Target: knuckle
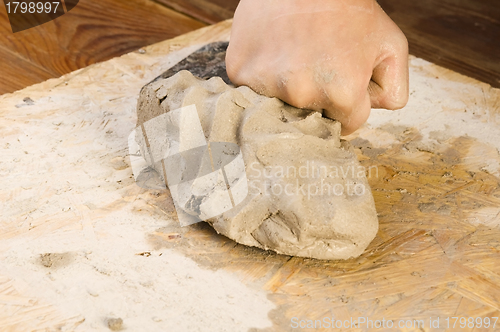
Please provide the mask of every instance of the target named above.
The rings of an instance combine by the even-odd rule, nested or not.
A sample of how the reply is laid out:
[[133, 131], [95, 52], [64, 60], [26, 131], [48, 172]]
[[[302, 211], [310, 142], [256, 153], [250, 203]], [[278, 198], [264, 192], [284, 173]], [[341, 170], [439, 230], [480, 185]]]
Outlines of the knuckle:
[[298, 108], [311, 108], [315, 102], [319, 99], [319, 92], [315, 89], [315, 85], [304, 82], [304, 80], [301, 80], [301, 83], [295, 82], [287, 83], [285, 95], [287, 95], [288, 103]]
[[334, 90], [330, 92], [330, 100], [335, 106], [335, 108], [339, 109], [343, 113], [347, 115], [351, 114], [355, 108], [357, 103], [361, 100], [366, 92], [362, 91], [358, 93], [354, 92], [359, 89], [352, 87], [343, 86]]

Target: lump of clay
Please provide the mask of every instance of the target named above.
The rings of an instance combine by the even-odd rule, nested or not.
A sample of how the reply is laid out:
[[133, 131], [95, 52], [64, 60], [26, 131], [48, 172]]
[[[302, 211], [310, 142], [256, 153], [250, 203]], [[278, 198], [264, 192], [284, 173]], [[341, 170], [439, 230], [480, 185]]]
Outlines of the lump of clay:
[[[187, 71], [182, 71], [169, 78], [153, 82], [142, 89], [138, 104], [138, 128], [155, 118], [190, 105], [195, 105], [206, 142], [228, 142], [241, 148], [249, 193], [234, 207], [221, 214], [206, 220], [218, 232], [242, 244], [271, 250], [282, 254], [323, 259], [346, 259], [359, 256], [373, 239], [378, 231], [378, 221], [373, 198], [366, 178], [365, 171], [359, 164], [349, 143], [340, 139], [340, 123], [322, 117], [320, 113], [294, 108], [275, 98], [269, 98], [259, 95], [247, 87], [232, 88], [216, 76], [206, 81], [197, 78]], [[164, 164], [156, 162], [152, 166], [160, 175], [164, 174]], [[142, 154], [148, 155], [148, 145], [140, 142]], [[149, 135], [149, 140], [154, 139], [154, 133]]]

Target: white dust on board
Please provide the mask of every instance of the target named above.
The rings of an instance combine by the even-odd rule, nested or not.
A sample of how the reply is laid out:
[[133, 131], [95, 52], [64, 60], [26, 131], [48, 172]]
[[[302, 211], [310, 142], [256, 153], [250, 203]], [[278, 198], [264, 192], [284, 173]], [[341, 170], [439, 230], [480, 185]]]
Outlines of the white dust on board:
[[[152, 250], [144, 237], [145, 231], [152, 231], [166, 223], [157, 219], [153, 225], [147, 218], [138, 219], [125, 210], [109, 214], [106, 218], [93, 223], [93, 229], [99, 240], [86, 239], [80, 231], [58, 231], [27, 242], [20, 238], [7, 244], [11, 248], [2, 255], [3, 266], [0, 272], [22, 281], [29, 287], [35, 289], [40, 298], [55, 305], [69, 316], [79, 314], [86, 320], [77, 328], [82, 331], [106, 329], [104, 322], [108, 318], [122, 318], [124, 327], [131, 331], [242, 331], [251, 328], [262, 328], [271, 326], [267, 313], [275, 307], [266, 297], [265, 293], [250, 288], [229, 273], [221, 270], [214, 271], [202, 269], [192, 260], [169, 249]], [[59, 253], [58, 257], [51, 262], [41, 256], [42, 253]], [[61, 256], [66, 256], [64, 260], [56, 260]]]
[[[146, 240], [147, 235], [176, 221], [147, 213], [134, 213], [134, 201], [141, 190], [134, 185], [127, 159], [127, 137], [135, 125], [135, 107], [140, 88], [162, 72], [199, 47], [193, 46], [167, 57], [163, 54], [131, 54], [89, 67], [58, 80], [50, 80], [16, 93], [0, 97], [2, 120], [0, 146], [3, 150], [0, 168], [2, 183], [9, 190], [0, 192], [0, 208], [3, 212], [0, 227], [0, 280], [9, 284], [26, 304], [38, 308], [45, 305], [54, 307], [59, 314], [62, 330], [71, 330], [77, 325], [76, 331], [109, 331], [109, 319], [123, 319], [123, 329], [131, 331], [235, 331], [272, 326], [267, 314], [275, 307], [264, 292], [246, 285], [235, 275], [222, 270], [214, 271], [201, 268], [195, 262], [171, 249], [155, 250]], [[40, 316], [25, 324], [31, 329], [44, 327], [57, 318]], [[18, 108], [27, 96], [34, 103]]]

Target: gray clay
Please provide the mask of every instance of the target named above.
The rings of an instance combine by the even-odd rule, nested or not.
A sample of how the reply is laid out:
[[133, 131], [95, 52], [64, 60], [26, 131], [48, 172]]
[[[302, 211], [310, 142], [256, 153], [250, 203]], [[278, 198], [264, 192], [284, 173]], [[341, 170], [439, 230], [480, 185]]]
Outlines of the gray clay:
[[[247, 87], [232, 88], [217, 76], [207, 81], [196, 78], [189, 71], [182, 71], [169, 78], [156, 81], [148, 85], [142, 90], [138, 103], [138, 126], [167, 112], [195, 104], [207, 142], [229, 142], [239, 145], [244, 160], [248, 185], [248, 196], [234, 208], [218, 216], [205, 220], [218, 232], [242, 244], [275, 251], [282, 254], [323, 259], [345, 259], [360, 256], [378, 232], [378, 221], [373, 198], [363, 169], [359, 164], [352, 148], [348, 142], [340, 139], [340, 123], [322, 117], [320, 113], [294, 108], [275, 98], [270, 98], [259, 95]], [[161, 164], [157, 163], [153, 167], [162, 175]], [[141, 152], [146, 153], [147, 147], [141, 146]]]

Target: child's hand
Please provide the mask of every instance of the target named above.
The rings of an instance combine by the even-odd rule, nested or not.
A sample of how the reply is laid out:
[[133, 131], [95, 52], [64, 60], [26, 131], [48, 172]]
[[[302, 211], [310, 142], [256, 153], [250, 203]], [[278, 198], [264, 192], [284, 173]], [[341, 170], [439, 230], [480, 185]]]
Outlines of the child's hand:
[[342, 122], [342, 134], [346, 135], [358, 129], [368, 118], [371, 108], [399, 109], [406, 105], [408, 98], [408, 48], [405, 36], [392, 20], [388, 17], [374, 0], [241, 0], [235, 14], [230, 43], [226, 58], [227, 72], [232, 82], [238, 85], [247, 85], [259, 93], [272, 97], [277, 97], [296, 107], [323, 111], [324, 115]]

